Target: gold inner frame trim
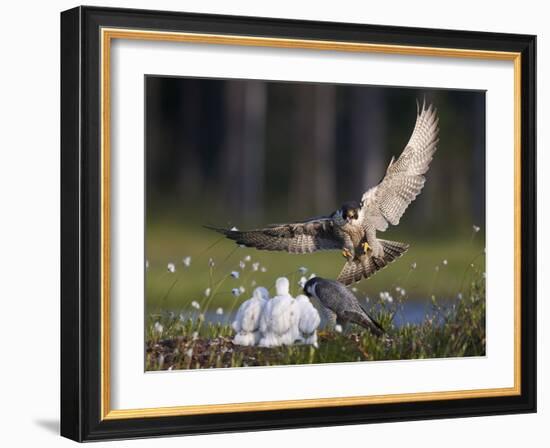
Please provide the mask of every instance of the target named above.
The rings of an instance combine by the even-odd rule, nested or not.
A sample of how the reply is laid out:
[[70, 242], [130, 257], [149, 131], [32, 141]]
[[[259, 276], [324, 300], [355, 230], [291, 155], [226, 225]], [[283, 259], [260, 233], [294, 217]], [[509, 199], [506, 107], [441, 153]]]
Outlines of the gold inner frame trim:
[[[101, 370], [101, 404], [100, 408], [102, 420], [193, 415], [236, 412], [295, 409], [389, 403], [510, 396], [521, 394], [521, 326], [521, 170], [521, 53], [463, 49], [313, 40], [254, 37], [250, 36], [148, 31], [133, 29], [101, 28], [101, 35], [101, 247], [101, 338], [100, 342]], [[122, 39], [263, 47], [391, 54], [416, 56], [447, 57], [513, 61], [514, 67], [514, 263], [514, 387], [503, 388], [412, 393], [327, 398], [180, 406], [115, 410], [110, 408], [111, 395], [110, 384], [111, 373], [110, 364], [110, 152], [110, 117], [110, 51], [112, 39]]]

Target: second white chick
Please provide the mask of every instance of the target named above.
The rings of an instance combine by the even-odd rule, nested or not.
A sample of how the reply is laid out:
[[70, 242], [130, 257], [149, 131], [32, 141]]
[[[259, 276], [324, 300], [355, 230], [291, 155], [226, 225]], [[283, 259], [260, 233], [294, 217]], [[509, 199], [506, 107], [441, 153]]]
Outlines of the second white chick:
[[297, 327], [299, 319], [299, 309], [295, 299], [289, 293], [289, 282], [287, 278], [283, 277], [277, 279], [276, 284], [276, 289], [277, 295], [267, 302], [260, 320], [260, 329], [262, 337], [259, 343], [260, 346], [269, 347], [284, 345], [292, 345], [298, 336], [297, 331]]
[[310, 301], [308, 297], [304, 295], [298, 295], [296, 300], [299, 310], [298, 332], [300, 341], [306, 344], [313, 345], [317, 345], [317, 329], [320, 325], [321, 319], [318, 311]]
[[232, 324], [232, 326], [236, 333], [233, 342], [235, 345], [248, 346], [252, 346], [258, 343], [261, 337], [259, 330], [260, 326], [260, 320], [269, 296], [267, 289], [262, 287], [257, 287], [253, 293], [253, 297], [242, 303], [237, 312], [235, 319]]

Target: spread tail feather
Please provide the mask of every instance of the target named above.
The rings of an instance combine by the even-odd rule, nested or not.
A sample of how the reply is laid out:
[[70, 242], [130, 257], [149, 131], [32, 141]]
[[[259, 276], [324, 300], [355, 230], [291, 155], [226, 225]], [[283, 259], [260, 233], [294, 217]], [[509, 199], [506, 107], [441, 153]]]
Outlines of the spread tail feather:
[[384, 251], [384, 258], [376, 258], [369, 255], [362, 255], [359, 259], [355, 259], [347, 262], [344, 266], [337, 279], [341, 283], [348, 285], [369, 277], [389, 264], [404, 254], [409, 249], [409, 244], [398, 242], [379, 239]]

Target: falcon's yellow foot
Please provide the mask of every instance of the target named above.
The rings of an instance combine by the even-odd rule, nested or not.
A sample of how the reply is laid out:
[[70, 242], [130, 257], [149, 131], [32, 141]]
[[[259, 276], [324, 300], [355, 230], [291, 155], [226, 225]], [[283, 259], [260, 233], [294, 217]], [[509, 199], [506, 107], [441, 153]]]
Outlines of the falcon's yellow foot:
[[349, 249], [345, 248], [342, 251], [342, 256], [348, 260], [352, 258], [353, 256], [353, 255]]
[[367, 252], [370, 248], [369, 244], [367, 243], [369, 242], [364, 242], [362, 246], [363, 246], [364, 253], [367, 254]]

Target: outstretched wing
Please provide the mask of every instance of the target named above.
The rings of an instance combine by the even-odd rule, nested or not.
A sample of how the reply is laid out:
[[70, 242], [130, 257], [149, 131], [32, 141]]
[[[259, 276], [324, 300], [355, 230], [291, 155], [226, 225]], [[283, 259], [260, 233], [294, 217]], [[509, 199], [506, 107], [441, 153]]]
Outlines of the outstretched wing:
[[427, 109], [424, 103], [418, 112], [415, 126], [409, 141], [399, 158], [395, 162], [393, 157], [382, 181], [376, 186], [364, 193], [359, 217], [363, 223], [374, 225], [377, 230], [382, 231], [386, 230], [389, 224], [398, 225], [401, 217], [409, 205], [421, 191], [425, 182], [424, 174], [428, 171], [429, 165], [437, 148], [439, 128], [436, 109], [431, 105]]
[[330, 217], [324, 217], [302, 222], [275, 225], [260, 229], [248, 230], [242, 231], [211, 227], [206, 227], [225, 235], [229, 239], [236, 241], [237, 244], [264, 250], [277, 251], [283, 251], [300, 254], [323, 250], [337, 249], [342, 247], [342, 242], [334, 235], [334, 223]]

